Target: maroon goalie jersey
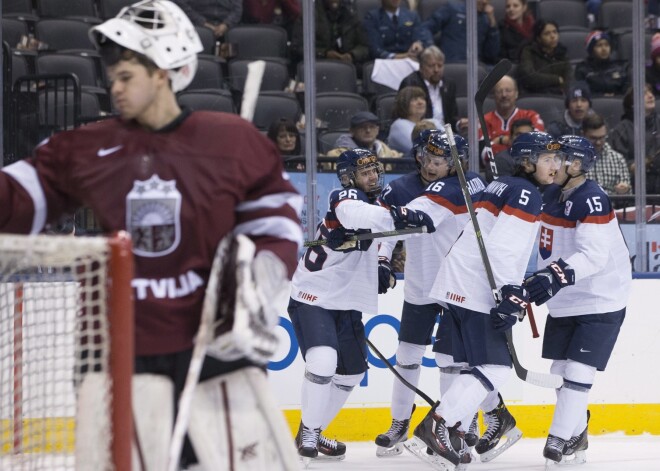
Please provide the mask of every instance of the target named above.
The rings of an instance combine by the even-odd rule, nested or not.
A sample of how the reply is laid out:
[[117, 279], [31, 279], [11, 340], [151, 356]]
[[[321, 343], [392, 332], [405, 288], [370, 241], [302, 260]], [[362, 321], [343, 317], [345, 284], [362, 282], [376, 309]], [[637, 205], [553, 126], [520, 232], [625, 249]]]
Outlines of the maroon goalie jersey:
[[46, 224], [81, 206], [92, 208], [104, 231], [126, 230], [132, 235], [136, 270], [132, 283], [136, 305], [136, 354], [143, 355], [178, 352], [191, 347], [198, 327], [205, 287], [214, 253], [219, 241], [230, 231], [249, 235], [260, 250], [272, 250], [288, 265], [290, 276], [295, 268], [298, 247], [303, 238], [297, 214], [303, 202], [283, 170], [281, 159], [274, 145], [249, 124], [236, 116], [222, 113], [184, 111], [177, 120], [158, 132], [151, 132], [131, 122], [112, 119], [55, 135], [40, 145], [32, 158], [4, 167], [0, 173], [0, 232], [39, 233]]

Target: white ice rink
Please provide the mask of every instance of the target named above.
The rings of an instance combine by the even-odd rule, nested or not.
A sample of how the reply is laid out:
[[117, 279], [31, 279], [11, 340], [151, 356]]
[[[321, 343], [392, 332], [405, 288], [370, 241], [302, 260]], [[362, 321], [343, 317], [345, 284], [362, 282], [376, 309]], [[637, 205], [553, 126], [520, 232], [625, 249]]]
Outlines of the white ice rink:
[[[586, 464], [578, 466], [565, 466], [552, 468], [557, 470], [578, 471], [660, 471], [660, 436], [626, 436], [621, 434], [590, 436]], [[406, 451], [402, 455], [388, 458], [376, 458], [375, 453], [376, 445], [368, 442], [353, 442], [347, 444], [347, 458], [342, 461], [312, 461], [308, 469], [321, 471], [398, 470], [413, 470], [417, 471], [432, 470], [431, 467]], [[546, 439], [522, 439], [498, 458], [489, 463], [473, 462], [468, 469], [477, 471], [508, 470], [541, 471], [545, 470], [545, 461], [542, 456], [542, 450]]]

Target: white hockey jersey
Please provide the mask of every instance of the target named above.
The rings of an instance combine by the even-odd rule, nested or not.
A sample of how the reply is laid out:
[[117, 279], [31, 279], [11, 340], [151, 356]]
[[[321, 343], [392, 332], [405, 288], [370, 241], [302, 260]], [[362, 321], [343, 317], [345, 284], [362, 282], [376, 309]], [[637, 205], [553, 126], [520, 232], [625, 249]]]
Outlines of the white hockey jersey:
[[560, 291], [547, 302], [551, 317], [560, 317], [613, 312], [623, 309], [627, 303], [632, 277], [629, 253], [608, 196], [595, 181], [589, 180], [572, 191], [565, 201], [560, 202], [561, 188], [555, 184], [547, 188], [543, 195], [544, 205], [541, 221], [541, 233], [539, 243], [538, 270], [560, 258], [574, 268], [576, 283]]
[[[377, 243], [372, 243], [366, 251], [339, 252], [322, 246], [309, 247], [299, 262], [292, 280], [291, 298], [300, 302], [335, 310], [357, 310], [362, 312], [377, 313], [378, 279], [378, 264]], [[334, 189], [329, 196], [329, 209], [316, 234], [317, 239], [324, 238], [328, 231], [342, 226], [348, 229], [369, 229], [373, 232], [389, 231], [394, 230], [393, 220], [387, 209], [375, 204], [371, 204], [365, 193], [358, 189]]]
[[[478, 221], [495, 280], [498, 289], [507, 284], [521, 284], [530, 255], [536, 240], [542, 203], [540, 193], [532, 183], [524, 178], [505, 176], [489, 184], [482, 194], [481, 199], [475, 206]], [[489, 313], [495, 303], [480, 253], [472, 222], [468, 221], [441, 266], [429, 295], [443, 304], [452, 304], [478, 312]]]

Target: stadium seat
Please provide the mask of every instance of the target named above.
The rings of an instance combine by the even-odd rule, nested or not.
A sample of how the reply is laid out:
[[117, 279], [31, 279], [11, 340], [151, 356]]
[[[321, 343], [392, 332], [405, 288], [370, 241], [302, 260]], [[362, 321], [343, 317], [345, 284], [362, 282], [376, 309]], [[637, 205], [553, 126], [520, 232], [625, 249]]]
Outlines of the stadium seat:
[[39, 102], [39, 108], [40, 124], [50, 126], [57, 122], [58, 130], [62, 130], [59, 126], [63, 124], [69, 129], [77, 126], [83, 122], [93, 120], [99, 117], [101, 112], [101, 108], [96, 94], [82, 90], [80, 90], [79, 104], [80, 108], [78, 113], [76, 110], [76, 104], [75, 91], [71, 89], [60, 89], [55, 92], [51, 90], [39, 92], [38, 98]]
[[[262, 91], [283, 91], [287, 86], [290, 80], [288, 68], [284, 63], [274, 60], [264, 59], [266, 66], [260, 89]], [[253, 60], [241, 59], [233, 59], [229, 61], [229, 82], [232, 90], [239, 93], [243, 93], [244, 84], [247, 76], [248, 64]]]
[[532, 109], [539, 113], [545, 124], [546, 128], [551, 122], [555, 121], [562, 120], [564, 115], [565, 107], [564, 99], [558, 96], [540, 95], [528, 95], [519, 98], [517, 102], [518, 107], [524, 109]]
[[216, 41], [214, 33], [211, 29], [203, 26], [194, 26], [199, 36], [202, 43], [203, 49], [202, 54], [215, 55]]
[[[632, 63], [632, 55], [633, 33], [629, 31], [616, 35], [616, 44], [617, 58], [621, 60], [626, 60]], [[651, 47], [651, 43], [652, 33], [645, 33], [644, 39], [645, 51], [643, 61], [650, 57]]]
[[29, 31], [27, 23], [15, 18], [2, 18], [2, 40], [7, 42], [12, 49], [15, 49], [20, 41], [22, 36], [28, 35]]
[[371, 76], [373, 71], [374, 65], [374, 61], [369, 61], [363, 65], [362, 93], [365, 97], [370, 98], [379, 95], [392, 93], [397, 91], [389, 87], [378, 83], [371, 80]]
[[[457, 97], [456, 99], [459, 117], [467, 117], [468, 109], [468, 102], [474, 102], [467, 97]], [[484, 114], [489, 112], [495, 110], [495, 103], [494, 99], [490, 97], [486, 97], [483, 108]]]
[[10, 13], [18, 13], [33, 14], [34, 12], [32, 0], [2, 0], [2, 11], [3, 15]]
[[199, 54], [197, 71], [190, 85], [188, 85], [187, 90], [212, 89], [220, 89], [224, 88], [223, 69], [224, 60], [213, 55]]
[[633, 11], [633, 3], [630, 1], [606, 1], [601, 5], [598, 17], [600, 27], [614, 32], [621, 31], [632, 31]]
[[54, 50], [71, 49], [86, 49], [95, 50], [94, 46], [89, 39], [88, 32], [93, 23], [76, 19], [59, 19], [45, 19], [39, 20], [36, 24], [36, 38], [48, 44], [50, 48]]
[[300, 119], [302, 112], [298, 101], [294, 94], [281, 91], [264, 91], [259, 94], [253, 118], [253, 124], [260, 130], [267, 130], [273, 121], [280, 118], [287, 118], [295, 122]]
[[585, 2], [573, 0], [544, 0], [539, 2], [538, 1], [536, 18], [555, 21], [561, 29], [569, 26], [585, 28], [589, 27]]
[[114, 17], [118, 14], [121, 9], [134, 3], [134, 0], [99, 0], [99, 13], [103, 19], [108, 19]]
[[98, 13], [96, 10], [95, 0], [36, 0], [36, 9], [37, 15], [41, 18], [62, 18], [66, 17], [87, 18], [98, 18]]
[[318, 138], [317, 136], [318, 144], [318, 153], [325, 154], [336, 147], [335, 144], [338, 137], [342, 135], [347, 133], [347, 131], [340, 130], [342, 131], [326, 131], [318, 133]]
[[[468, 67], [466, 63], [451, 63], [449, 64], [445, 64], [444, 69], [444, 77], [453, 81], [456, 86], [456, 96], [459, 97], [468, 95]], [[480, 65], [478, 67], [478, 84], [486, 77], [487, 72], [484, 66]]]
[[380, 132], [386, 135], [389, 131], [390, 126], [394, 119], [393, 113], [395, 105], [397, 93], [393, 92], [394, 93], [385, 94], [377, 96], [375, 100], [375, 113], [380, 122]]
[[360, 111], [368, 111], [368, 103], [365, 98], [357, 94], [341, 92], [326, 92], [316, 94], [316, 116], [321, 122], [321, 127], [328, 130], [348, 130], [350, 126], [350, 120], [353, 115]]
[[279, 58], [283, 61], [287, 61], [287, 33], [285, 29], [276, 25], [262, 24], [254, 24], [252, 25], [239, 25], [232, 28], [226, 33], [226, 42], [236, 45], [236, 52], [235, 59]]
[[594, 111], [604, 118], [609, 130], [611, 130], [620, 122], [623, 111], [623, 100], [621, 96], [604, 96], [600, 97], [593, 97], [591, 106]]
[[586, 37], [588, 36], [589, 32], [585, 30], [575, 30], [561, 31], [561, 29], [559, 34], [560, 38], [560, 43], [564, 45], [567, 49], [567, 57], [572, 64], [575, 64], [587, 58], [587, 52], [585, 44]]
[[[316, 61], [315, 67], [316, 89], [316, 93], [329, 92], [338, 92], [357, 93], [357, 78], [355, 66], [353, 64], [341, 61], [321, 59]], [[299, 62], [297, 70], [298, 81], [303, 81], [304, 77], [304, 62]]]
[[185, 90], [177, 94], [177, 100], [180, 105], [188, 107], [194, 110], [219, 111], [219, 112], [236, 113], [236, 108], [231, 93], [226, 90]]

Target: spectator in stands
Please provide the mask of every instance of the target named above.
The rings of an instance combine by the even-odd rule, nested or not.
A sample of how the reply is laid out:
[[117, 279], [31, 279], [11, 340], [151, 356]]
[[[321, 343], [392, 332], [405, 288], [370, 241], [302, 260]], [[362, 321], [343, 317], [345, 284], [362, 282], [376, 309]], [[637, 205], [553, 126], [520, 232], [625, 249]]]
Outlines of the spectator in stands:
[[528, 0], [507, 0], [505, 6], [506, 17], [499, 22], [500, 38], [500, 58], [505, 58], [510, 60], [515, 63], [519, 63], [521, 54], [522, 47], [532, 40], [533, 36], [534, 15], [528, 10]]
[[298, 156], [302, 154], [301, 149], [301, 142], [300, 133], [295, 123], [291, 120], [287, 118], [279, 118], [272, 122], [267, 132], [267, 137], [274, 142], [279, 151], [282, 156]]
[[626, 194], [631, 192], [631, 180], [628, 165], [623, 155], [613, 149], [607, 141], [608, 133], [607, 125], [604, 120], [600, 115], [594, 113], [584, 118], [582, 125], [583, 136], [591, 142], [599, 155], [594, 165], [587, 174], [587, 178], [593, 179], [609, 194]]
[[507, 75], [502, 78], [493, 88], [493, 92], [496, 109], [485, 114], [485, 119], [491, 141], [490, 145], [494, 155], [510, 147], [512, 142], [511, 132], [510, 127], [513, 121], [523, 118], [529, 119], [535, 131], [545, 131], [545, 125], [539, 113], [533, 110], [525, 109], [521, 109], [517, 107], [518, 92], [517, 82], [512, 77]]
[[[366, 36], [356, 14], [339, 0], [320, 0], [315, 2], [315, 45], [316, 57], [320, 59], [332, 59], [360, 65], [369, 58], [369, 51]], [[304, 39], [302, 18], [300, 18], [294, 27], [293, 38], [291, 44], [291, 52], [295, 62], [303, 59], [303, 44]]]
[[286, 29], [290, 38], [292, 32], [294, 23], [301, 17], [301, 6], [298, 0], [243, 0], [243, 10], [242, 23], [249, 24], [271, 24], [281, 26]]
[[[441, 32], [437, 45], [446, 54], [446, 63], [467, 62], [467, 33], [465, 0], [457, 0], [441, 5], [422, 25], [427, 30], [430, 37], [434, 37]], [[478, 58], [483, 62], [491, 64], [497, 62], [500, 51], [500, 37], [493, 6], [489, 4], [488, 0], [477, 0], [477, 26]]]
[[651, 86], [655, 96], [660, 96], [660, 33], [657, 33], [652, 36], [651, 49], [650, 62], [647, 63], [645, 71], [646, 82]]
[[623, 95], [628, 88], [629, 76], [629, 65], [627, 60], [612, 60], [611, 55], [611, 39], [608, 33], [597, 30], [590, 33], [586, 40], [587, 58], [575, 66], [575, 80], [584, 81], [589, 85], [591, 92], [595, 95]]
[[584, 82], [575, 82], [570, 88], [565, 98], [565, 110], [563, 119], [559, 121], [554, 121], [547, 126], [547, 132], [557, 138], [563, 135], [582, 135], [582, 122], [584, 118], [593, 112], [591, 109], [591, 93], [588, 85]]
[[[645, 125], [645, 137], [646, 191], [650, 194], [660, 194], [660, 118], [655, 110], [655, 97], [650, 86], [646, 83], [644, 97]], [[613, 149], [623, 154], [627, 161], [632, 175], [634, 175], [635, 168], [634, 161], [635, 149], [633, 115], [633, 91], [631, 87], [623, 98], [624, 113], [620, 122], [609, 134], [609, 141]]]
[[519, 83], [527, 93], [562, 94], [566, 85], [571, 81], [572, 73], [572, 68], [567, 55], [567, 48], [559, 42], [559, 35], [557, 23], [540, 19], [534, 23], [532, 42], [524, 47], [521, 53], [521, 59], [518, 71]]
[[401, 5], [401, 0], [382, 0], [380, 8], [369, 11], [364, 18], [363, 25], [367, 35], [371, 58], [376, 59], [409, 58], [417, 60], [418, 55], [422, 52], [423, 48], [432, 44], [432, 39], [422, 26], [418, 14]]
[[335, 144], [336, 148], [331, 150], [327, 154], [328, 157], [337, 157], [346, 150], [357, 148], [364, 148], [369, 150], [380, 158], [403, 157], [402, 153], [392, 149], [386, 144], [377, 138], [380, 130], [379, 121], [378, 117], [372, 113], [367, 111], [361, 111], [352, 116], [350, 123], [350, 130], [348, 134], [344, 134], [339, 136]]
[[243, 10], [243, 0], [173, 0], [188, 16], [194, 25], [207, 27], [212, 30], [216, 38], [222, 38], [229, 29], [235, 26], [240, 22]]
[[[509, 176], [513, 175], [515, 165], [509, 151], [510, 150], [510, 146], [494, 155], [495, 163], [497, 168], [498, 176]], [[519, 135], [538, 130], [534, 128], [531, 120], [527, 118], [521, 118], [513, 121], [510, 126], [510, 137], [509, 142], [513, 142]], [[493, 181], [493, 176], [489, 165], [485, 165], [485, 177], [488, 183], [489, 182]]]
[[[419, 87], [406, 87], [398, 91], [395, 103], [394, 114], [395, 119], [390, 128], [388, 139], [388, 143], [390, 147], [398, 151], [408, 154], [412, 148], [412, 141], [411, 137], [412, 131], [416, 124], [425, 118], [426, 110], [426, 96], [424, 90]], [[444, 130], [444, 126], [438, 121], [434, 119], [430, 119], [434, 124], [436, 129]]]
[[449, 124], [459, 133], [467, 127], [467, 119], [463, 118], [458, 122], [458, 108], [456, 98], [456, 85], [452, 80], [444, 78], [444, 72], [445, 54], [436, 46], [429, 46], [420, 55], [420, 68], [403, 79], [398, 90], [412, 86], [421, 88], [425, 91], [426, 107], [425, 118], [432, 118], [444, 125]]

